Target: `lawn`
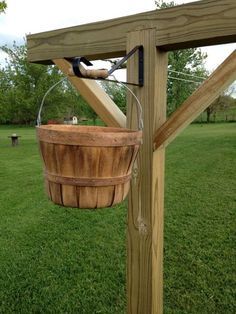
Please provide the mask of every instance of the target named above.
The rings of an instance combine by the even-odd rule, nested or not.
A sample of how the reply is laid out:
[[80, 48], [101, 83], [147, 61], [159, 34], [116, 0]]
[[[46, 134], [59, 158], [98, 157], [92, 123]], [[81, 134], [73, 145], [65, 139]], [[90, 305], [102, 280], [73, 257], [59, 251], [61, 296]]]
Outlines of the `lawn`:
[[[112, 314], [124, 313], [126, 305], [125, 289], [126, 249], [125, 245], [127, 208], [125, 203], [110, 209], [103, 209], [92, 211], [59, 207], [49, 202], [44, 194], [41, 164], [33, 128], [17, 128], [0, 126], [0, 264], [0, 313], [79, 313], [84, 314], [107, 313]], [[165, 210], [164, 294], [165, 313], [236, 313], [235, 294], [236, 279], [233, 274], [235, 270], [236, 190], [236, 123], [227, 124], [192, 125], [167, 148]], [[13, 133], [21, 135], [19, 147], [11, 147], [7, 136]]]

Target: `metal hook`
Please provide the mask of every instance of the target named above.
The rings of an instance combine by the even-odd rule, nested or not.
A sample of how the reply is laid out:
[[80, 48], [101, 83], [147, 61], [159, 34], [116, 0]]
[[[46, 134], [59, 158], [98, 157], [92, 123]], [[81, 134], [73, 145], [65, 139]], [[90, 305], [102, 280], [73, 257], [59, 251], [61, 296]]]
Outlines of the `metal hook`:
[[84, 57], [77, 57], [72, 60], [72, 66], [74, 74], [78, 77], [84, 78], [82, 77], [84, 77], [80, 70], [80, 64], [82, 61], [85, 65], [89, 66], [92, 66], [93, 65], [89, 60]]
[[[144, 81], [143, 77], [144, 69], [143, 49], [143, 47], [141, 44], [140, 46], [136, 46], [124, 57], [118, 62], [108, 71], [109, 75], [110, 75], [116, 70], [123, 64], [138, 50], [139, 63], [138, 66], [138, 76], [139, 86], [143, 86]], [[128, 83], [131, 84], [133, 83]]]
[[98, 79], [100, 79], [110, 81], [106, 78], [109, 76], [123, 64], [138, 50], [139, 63], [138, 64], [138, 84], [136, 83], [123, 82], [121, 83], [139, 86], [143, 86], [144, 82], [144, 65], [143, 50], [143, 46], [135, 46], [130, 52], [113, 66], [109, 71], [105, 69], [93, 70], [87, 70], [83, 68], [80, 64], [83, 63], [88, 66], [92, 66], [93, 65], [89, 60], [84, 57], [79, 57], [72, 59], [72, 66], [74, 75], [81, 78]]

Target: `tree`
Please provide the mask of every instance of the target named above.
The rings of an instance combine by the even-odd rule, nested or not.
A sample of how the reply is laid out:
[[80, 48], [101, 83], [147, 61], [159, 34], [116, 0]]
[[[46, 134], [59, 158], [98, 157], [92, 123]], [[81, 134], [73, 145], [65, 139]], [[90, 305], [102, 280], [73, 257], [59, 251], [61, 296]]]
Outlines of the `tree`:
[[12, 48], [5, 46], [0, 48], [9, 56], [6, 61], [6, 65], [2, 70], [2, 79], [0, 83], [1, 88], [6, 84], [8, 86], [4, 94], [4, 106], [7, 110], [6, 113], [5, 122], [20, 123], [30, 123], [36, 119], [36, 115], [42, 98], [48, 87], [61, 78], [60, 74], [55, 71], [54, 69], [38, 65], [28, 63], [26, 59], [26, 45], [18, 46], [14, 43]]
[[[209, 123], [211, 122], [211, 116], [213, 115], [215, 116], [217, 112], [221, 111], [226, 112], [229, 108], [233, 108], [235, 106], [236, 102], [235, 98], [234, 97], [236, 93], [236, 86], [234, 82], [230, 87], [227, 88], [224, 93], [217, 98], [205, 111], [207, 116], [206, 122]], [[226, 122], [227, 120], [227, 114], [226, 116]]]
[[5, 1], [0, 1], [0, 13], [4, 13], [6, 8], [7, 8], [7, 5]]
[[125, 87], [115, 82], [104, 82], [102, 85], [107, 94], [109, 95], [116, 104], [123, 112], [125, 115], [126, 113], [126, 91]]
[[206, 57], [206, 55], [201, 52], [200, 49], [190, 48], [191, 49], [171, 51], [169, 54], [169, 58], [168, 73], [169, 74], [167, 87], [168, 89], [168, 95], [167, 100], [168, 104], [167, 109], [169, 114], [176, 110], [192, 93], [206, 77], [207, 75], [203, 62]]
[[[27, 60], [26, 45], [17, 46], [15, 42], [12, 48], [5, 46], [1, 47], [0, 49], [8, 55], [4, 68], [0, 69], [0, 123], [6, 123], [31, 124], [35, 122], [37, 113], [41, 102], [44, 95], [49, 88], [57, 82], [62, 79], [63, 76], [56, 66], [47, 66], [29, 63]], [[46, 98], [43, 113], [44, 122], [50, 119], [62, 119], [69, 114], [72, 115], [82, 115], [81, 96], [64, 81], [61, 85], [54, 89]]]
[[235, 99], [230, 95], [225, 94], [221, 95], [205, 110], [207, 115], [207, 118], [206, 122], [209, 123], [211, 122], [211, 116], [215, 114], [220, 111], [224, 111], [224, 112], [235, 104]]
[[[182, 104], [184, 100], [188, 98], [196, 88], [203, 79], [207, 76], [207, 72], [204, 66], [204, 60], [206, 59], [207, 55], [203, 53], [199, 48], [189, 48], [191, 49], [179, 50], [169, 52], [169, 60], [168, 71], [169, 77], [168, 82], [167, 111], [168, 116], [174, 111]], [[168, 4], [165, 0], [160, 0], [155, 2], [158, 9], [163, 9], [175, 6], [175, 2], [171, 0]]]

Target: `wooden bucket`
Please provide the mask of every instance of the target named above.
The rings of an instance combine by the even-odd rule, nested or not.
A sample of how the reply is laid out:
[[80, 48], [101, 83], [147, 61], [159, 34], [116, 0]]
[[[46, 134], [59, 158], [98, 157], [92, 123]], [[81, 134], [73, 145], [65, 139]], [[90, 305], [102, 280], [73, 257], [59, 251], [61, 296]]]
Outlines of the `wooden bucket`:
[[93, 208], [110, 207], [124, 200], [127, 195], [129, 190], [132, 167], [140, 146], [142, 135], [142, 131], [134, 131], [122, 128], [62, 125], [42, 125], [37, 127], [37, 134], [42, 158], [44, 165], [44, 174], [47, 194], [54, 203], [65, 206], [83, 208]]

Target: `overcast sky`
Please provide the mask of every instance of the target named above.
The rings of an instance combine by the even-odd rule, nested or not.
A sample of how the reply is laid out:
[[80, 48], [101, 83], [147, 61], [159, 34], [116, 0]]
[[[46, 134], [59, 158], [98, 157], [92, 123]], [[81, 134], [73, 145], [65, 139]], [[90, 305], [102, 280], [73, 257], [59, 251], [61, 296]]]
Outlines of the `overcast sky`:
[[[0, 45], [11, 44], [14, 40], [18, 43], [21, 43], [26, 34], [39, 32], [61, 28], [102, 20], [153, 10], [155, 9], [155, 0], [84, 0], [86, 1], [72, 0], [63, 1], [55, 0], [42, 0], [38, 1], [28, 0], [6, 0], [8, 7], [5, 14], [0, 14]], [[206, 63], [206, 67], [210, 71], [214, 70], [236, 47], [236, 44], [230, 44], [221, 46], [202, 48], [205, 51], [207, 51], [209, 56]], [[183, 3], [194, 2], [193, 0], [175, 0], [175, 3], [179, 4]], [[3, 62], [3, 53], [0, 56], [0, 62]]]

